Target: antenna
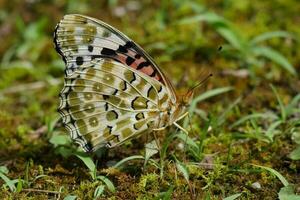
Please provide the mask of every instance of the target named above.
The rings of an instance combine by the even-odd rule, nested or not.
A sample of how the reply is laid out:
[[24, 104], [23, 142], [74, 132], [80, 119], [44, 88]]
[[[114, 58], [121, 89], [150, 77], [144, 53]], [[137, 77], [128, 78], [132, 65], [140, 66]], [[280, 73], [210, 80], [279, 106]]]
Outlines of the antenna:
[[211, 73], [209, 74], [202, 80], [190, 89], [188, 90], [191, 91], [198, 87], [204, 83], [211, 77], [214, 75]]

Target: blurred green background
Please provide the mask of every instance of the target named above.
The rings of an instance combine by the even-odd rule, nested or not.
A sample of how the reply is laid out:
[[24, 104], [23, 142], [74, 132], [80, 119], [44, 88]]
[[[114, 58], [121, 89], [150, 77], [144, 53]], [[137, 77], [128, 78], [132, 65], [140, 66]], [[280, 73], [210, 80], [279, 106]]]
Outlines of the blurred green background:
[[[0, 184], [2, 184], [0, 197], [8, 199], [38, 199], [42, 198], [97, 199], [220, 199], [225, 197], [247, 199], [299, 199], [300, 185], [299, 163], [300, 155], [300, 83], [299, 79], [300, 61], [299, 44], [300, 25], [300, 3], [296, 0], [274, 0], [270, 1], [250, 0], [198, 0], [128, 1], [110, 0], [106, 1], [42, 0], [0, 0], [0, 137]], [[58, 117], [56, 110], [59, 103], [58, 94], [63, 85], [64, 63], [55, 51], [52, 36], [55, 27], [64, 14], [77, 13], [97, 18], [119, 29], [144, 48], [156, 61], [180, 93], [185, 91], [211, 72], [214, 76], [198, 90], [189, 110], [191, 117], [191, 126], [186, 119], [183, 124], [192, 134], [187, 136], [172, 129], [158, 136], [166, 150], [164, 154], [150, 153], [143, 148], [145, 140], [136, 140], [112, 150], [102, 158], [74, 153], [75, 149], [68, 139], [67, 133], [57, 125]], [[148, 155], [152, 160], [152, 164], [143, 165], [143, 161]], [[116, 163], [125, 158], [124, 163]], [[265, 166], [269, 168], [258, 167], [253, 165]], [[122, 168], [112, 167], [116, 164]], [[89, 172], [96, 173], [90, 177]], [[179, 148], [183, 144], [185, 148]]]

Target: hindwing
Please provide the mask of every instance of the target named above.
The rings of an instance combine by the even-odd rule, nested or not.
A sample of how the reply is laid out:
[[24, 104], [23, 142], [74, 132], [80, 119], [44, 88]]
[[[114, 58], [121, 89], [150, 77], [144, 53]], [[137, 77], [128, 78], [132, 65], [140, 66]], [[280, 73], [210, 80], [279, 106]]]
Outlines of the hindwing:
[[71, 134], [72, 138], [83, 147], [85, 151], [93, 151], [102, 146], [112, 147], [120, 144], [128, 139], [136, 136], [143, 132], [151, 130], [160, 123], [160, 108], [167, 107], [169, 99], [166, 88], [163, 84], [155, 79], [148, 78], [145, 74], [124, 65], [111, 59], [101, 58], [103, 59], [97, 59], [78, 67], [73, 73], [65, 78], [65, 84], [63, 89], [60, 94], [61, 103], [59, 107], [59, 111], [63, 119], [63, 122]]

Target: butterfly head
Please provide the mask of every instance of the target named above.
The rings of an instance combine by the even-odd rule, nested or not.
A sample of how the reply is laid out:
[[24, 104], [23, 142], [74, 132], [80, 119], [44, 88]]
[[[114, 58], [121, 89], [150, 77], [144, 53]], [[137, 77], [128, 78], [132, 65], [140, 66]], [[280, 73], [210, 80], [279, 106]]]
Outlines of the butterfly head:
[[188, 108], [193, 98], [194, 92], [194, 90], [188, 90], [188, 92], [182, 96], [182, 97], [179, 103], [181, 107], [187, 108], [187, 106]]
[[211, 74], [208, 75], [201, 81], [187, 91], [187, 93], [182, 96], [179, 102], [179, 107], [182, 107], [183, 109], [183, 110], [187, 108], [190, 104], [193, 98], [195, 89], [201, 85], [206, 81], [213, 75]]

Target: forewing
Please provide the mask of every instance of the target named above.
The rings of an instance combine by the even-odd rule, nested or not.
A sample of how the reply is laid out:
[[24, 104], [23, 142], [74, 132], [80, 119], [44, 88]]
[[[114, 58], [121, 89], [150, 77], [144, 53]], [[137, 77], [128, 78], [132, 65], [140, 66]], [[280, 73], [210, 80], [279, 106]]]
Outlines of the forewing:
[[82, 146], [85, 151], [93, 151], [102, 146], [112, 147], [120, 144], [128, 139], [136, 136], [143, 132], [152, 130], [159, 122], [159, 106], [167, 106], [168, 97], [166, 87], [160, 82], [154, 79], [151, 79], [142, 73], [111, 59], [103, 58], [94, 60], [79, 67], [70, 75], [65, 78], [65, 84], [63, 89], [60, 94], [61, 103], [59, 109], [61, 115], [65, 126], [69, 131], [73, 139]]
[[139, 71], [154, 79], [158, 80], [167, 87], [168, 92], [174, 102], [176, 101], [176, 96], [173, 88], [169, 80], [164, 75], [162, 71], [158, 67], [150, 56], [139, 46], [121, 32], [107, 24], [99, 20], [81, 15], [74, 14], [70, 15], [66, 15], [56, 27], [54, 35], [54, 41], [58, 52], [63, 58], [66, 64], [66, 74], [69, 75], [73, 73], [76, 68], [87, 63], [96, 58], [110, 58]]

